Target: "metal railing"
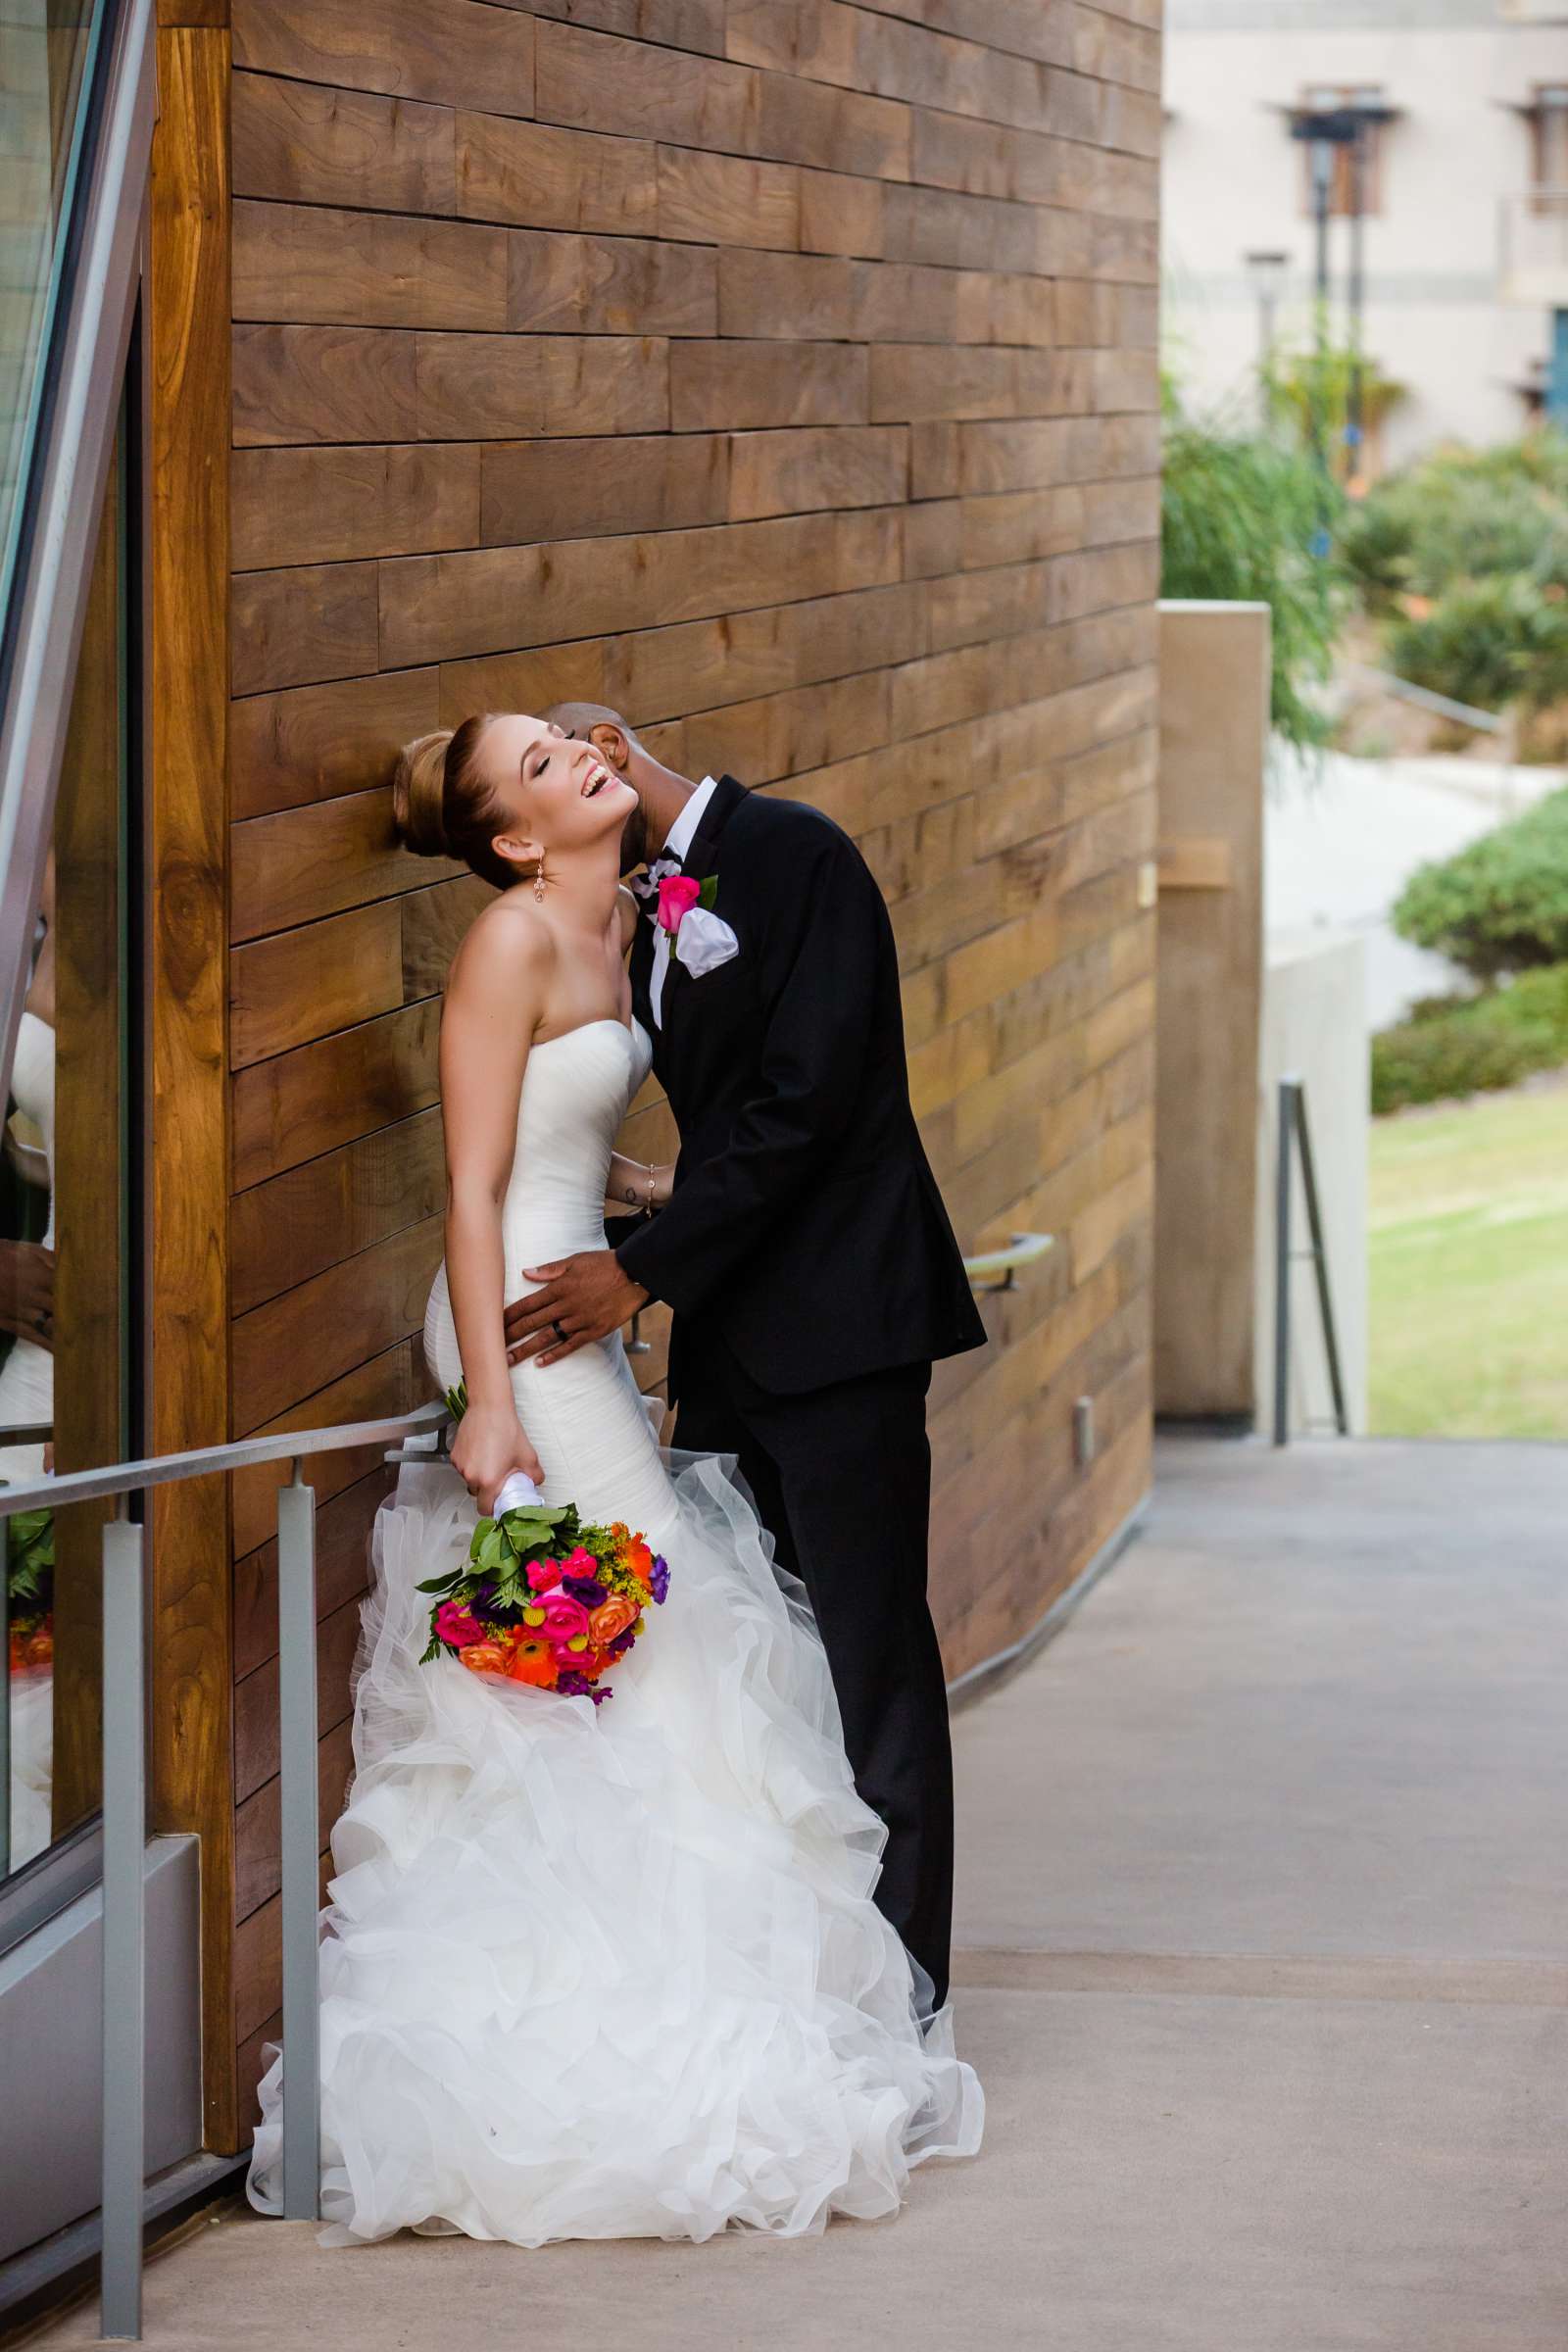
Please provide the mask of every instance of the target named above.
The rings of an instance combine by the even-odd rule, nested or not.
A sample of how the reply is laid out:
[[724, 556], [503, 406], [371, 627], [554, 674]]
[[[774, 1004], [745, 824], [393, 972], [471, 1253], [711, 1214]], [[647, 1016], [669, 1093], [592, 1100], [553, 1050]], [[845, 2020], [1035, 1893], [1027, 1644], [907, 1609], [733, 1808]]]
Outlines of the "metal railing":
[[433, 1402], [408, 1415], [308, 1432], [290, 1432], [0, 1488], [0, 1521], [22, 1511], [112, 1498], [119, 1508], [102, 1532], [102, 1604], [104, 1674], [102, 1698], [103, 1841], [103, 2086], [101, 2331], [105, 2338], [140, 2340], [144, 2175], [146, 1739], [144, 1526], [128, 1515], [128, 1503], [152, 1488], [274, 1462], [293, 1461], [293, 1479], [277, 1492], [277, 1577], [283, 2000], [283, 2200], [287, 2219], [315, 2218], [319, 2202], [318, 1723], [315, 1491], [302, 1481], [305, 1458], [403, 1443], [447, 1423], [446, 1406]]
[[964, 1260], [964, 1269], [972, 1288], [981, 1296], [999, 1295], [1016, 1290], [1016, 1272], [1045, 1256], [1054, 1246], [1054, 1236], [1039, 1233], [1014, 1234], [1010, 1244], [1004, 1248], [970, 1256]]
[[[1348, 1436], [1348, 1418], [1334, 1311], [1321, 1209], [1307, 1117], [1304, 1080], [1289, 1074], [1279, 1081], [1277, 1142], [1273, 1444], [1280, 1448], [1289, 1443], [1289, 1390], [1292, 1329], [1292, 1265], [1301, 1258], [1313, 1262], [1337, 1434]], [[1298, 1151], [1309, 1236], [1307, 1249], [1295, 1250], [1292, 1241], [1295, 1161]]]

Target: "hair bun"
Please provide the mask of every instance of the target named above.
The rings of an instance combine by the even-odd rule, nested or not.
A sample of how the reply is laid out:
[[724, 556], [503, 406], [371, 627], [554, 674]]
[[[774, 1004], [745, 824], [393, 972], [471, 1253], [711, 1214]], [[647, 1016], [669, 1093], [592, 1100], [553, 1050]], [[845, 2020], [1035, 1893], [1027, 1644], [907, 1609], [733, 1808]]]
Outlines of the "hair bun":
[[444, 811], [447, 753], [454, 736], [452, 729], [438, 729], [407, 743], [399, 753], [392, 783], [394, 825], [402, 845], [418, 856], [447, 858], [453, 854], [447, 838]]

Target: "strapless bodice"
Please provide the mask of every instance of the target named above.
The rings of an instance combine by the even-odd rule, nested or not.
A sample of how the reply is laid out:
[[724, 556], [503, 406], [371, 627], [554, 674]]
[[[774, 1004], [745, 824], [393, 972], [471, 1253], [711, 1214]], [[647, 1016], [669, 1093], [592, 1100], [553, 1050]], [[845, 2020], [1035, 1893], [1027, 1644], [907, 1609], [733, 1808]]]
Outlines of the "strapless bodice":
[[[531, 1048], [519, 1099], [514, 1158], [502, 1213], [507, 1298], [517, 1298], [536, 1287], [524, 1279], [524, 1270], [581, 1250], [604, 1249], [606, 1185], [617, 1130], [652, 1065], [652, 1046], [644, 1030], [606, 1016]], [[435, 1278], [426, 1313], [424, 1340], [427, 1362], [442, 1387], [450, 1387], [461, 1375], [444, 1264]]]
[[515, 1154], [502, 1218], [509, 1279], [541, 1258], [603, 1246], [606, 1186], [615, 1138], [629, 1104], [651, 1068], [652, 1049], [643, 1029], [604, 1017], [531, 1048], [519, 1100]]

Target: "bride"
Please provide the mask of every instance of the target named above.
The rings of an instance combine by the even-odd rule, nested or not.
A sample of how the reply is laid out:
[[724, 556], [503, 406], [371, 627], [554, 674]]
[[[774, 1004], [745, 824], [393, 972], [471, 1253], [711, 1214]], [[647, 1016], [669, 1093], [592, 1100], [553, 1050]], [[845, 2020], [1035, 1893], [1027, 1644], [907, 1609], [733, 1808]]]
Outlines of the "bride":
[[[336, 1831], [321, 1961], [322, 2211], [335, 2243], [380, 2238], [405, 2227], [516, 2241], [640, 2236], [703, 2239], [732, 2223], [788, 2235], [897, 2210], [914, 2163], [978, 2147], [983, 2095], [873, 1895], [884, 1830], [855, 1792], [822, 1644], [799, 1589], [783, 1590], [751, 1503], [717, 1459], [662, 1457], [618, 1336], [546, 1364], [508, 1365], [502, 1308], [545, 1262], [602, 1245], [607, 1200], [659, 1203], [670, 1175], [624, 1162], [612, 1143], [652, 1055], [632, 1017], [623, 958], [636, 911], [618, 885], [620, 836], [636, 797], [586, 746], [526, 715], [506, 713], [421, 739], [403, 754], [395, 796], [402, 838], [416, 852], [461, 858], [499, 891], [464, 939], [449, 977], [440, 1046], [449, 1186], [445, 1260], [429, 1298], [424, 1349], [435, 1380], [468, 1396], [450, 1461], [407, 1467], [378, 1523], [356, 1694], [354, 1788]], [[423, 1666], [429, 1601], [415, 1587], [462, 1561], [476, 1517], [517, 1470], [590, 1520], [625, 1520], [669, 1561], [669, 1599], [616, 1668], [608, 1705], [472, 1673], [451, 1656]], [[249, 2195], [265, 2211], [280, 2209], [280, 2064], [264, 2081]]]

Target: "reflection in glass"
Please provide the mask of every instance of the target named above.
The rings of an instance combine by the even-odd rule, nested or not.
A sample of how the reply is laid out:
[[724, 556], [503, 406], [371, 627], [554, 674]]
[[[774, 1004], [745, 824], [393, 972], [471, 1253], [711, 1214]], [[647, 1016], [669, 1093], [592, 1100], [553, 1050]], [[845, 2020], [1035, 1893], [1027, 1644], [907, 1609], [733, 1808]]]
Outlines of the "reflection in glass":
[[0, 0], [0, 611], [9, 593], [20, 492], [25, 477], [42, 384], [43, 365], [78, 150], [88, 54], [102, 9], [91, 0]]
[[[0, 1479], [11, 1484], [124, 1459], [134, 1449], [128, 1409], [129, 1051], [124, 475], [123, 439], [108, 484], [37, 923], [26, 949], [29, 976], [8, 1088], [0, 1192]], [[9, 1717], [9, 1839], [0, 1835], [0, 1865], [14, 1872], [96, 1812], [100, 1793], [100, 1531], [111, 1505], [79, 1504], [67, 1511], [24, 1513], [5, 1522]]]

